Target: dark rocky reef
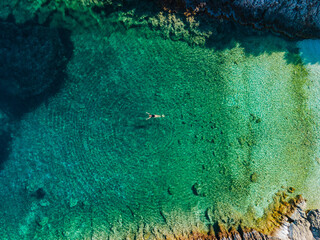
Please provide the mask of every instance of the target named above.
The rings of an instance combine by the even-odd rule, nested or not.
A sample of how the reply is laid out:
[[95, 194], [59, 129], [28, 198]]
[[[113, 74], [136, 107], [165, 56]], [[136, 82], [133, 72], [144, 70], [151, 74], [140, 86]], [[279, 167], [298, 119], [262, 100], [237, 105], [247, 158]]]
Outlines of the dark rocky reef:
[[[262, 0], [210, 0], [206, 1], [202, 0], [193, 0], [191, 1], [185, 0], [186, 6], [190, 8], [192, 13], [206, 13], [214, 17], [225, 19], [231, 19], [242, 24], [249, 25], [259, 29], [268, 29], [296, 38], [320, 38], [320, 2], [317, 0], [270, 0], [266, 1]], [[170, 1], [170, 5], [166, 3], [169, 1], [164, 1], [168, 7], [172, 7], [180, 10], [182, 6], [181, 1], [177, 0], [178, 1]]]
[[38, 95], [47, 89], [55, 79], [61, 66], [62, 52], [61, 54], [62, 45], [58, 34], [55, 30], [39, 26], [30, 26], [20, 27], [14, 23], [0, 22], [0, 28], [1, 32], [0, 37], [0, 89], [5, 90], [7, 95], [23, 98]]
[[64, 71], [67, 60], [71, 55], [67, 50], [65, 43], [68, 35], [66, 32], [62, 33], [57, 29], [27, 23], [19, 25], [13, 22], [5, 21], [1, 21], [0, 24], [0, 107], [3, 111], [16, 115], [22, 114], [35, 107], [59, 89], [64, 78]]
[[57, 25], [62, 24], [69, 26], [72, 30], [75, 24], [80, 23], [84, 26], [90, 27], [94, 24], [101, 23], [102, 18], [115, 11], [128, 11], [133, 10], [148, 13], [151, 8], [157, 11], [162, 8], [170, 13], [177, 11], [183, 13], [187, 16], [201, 14], [206, 14], [219, 19], [229, 19], [244, 25], [251, 25], [255, 28], [260, 29], [270, 29], [275, 32], [281, 33], [294, 38], [320, 38], [320, 1], [316, 0], [155, 0], [151, 1], [141, 0], [137, 1], [133, 0], [104, 0], [100, 1], [82, 0], [57, 1], [49, 0], [44, 2], [26, 1], [20, 0], [16, 1], [4, 0], [4, 7], [0, 13], [0, 19], [6, 19], [9, 15], [13, 14], [20, 24], [35, 18], [41, 23]]
[[10, 154], [12, 135], [18, 127], [20, 117], [25, 113], [31, 111], [44, 102], [58, 91], [66, 77], [64, 73], [67, 61], [72, 56], [72, 45], [69, 39], [69, 35], [68, 31], [46, 27], [31, 23], [17, 24], [13, 21], [0, 21], [0, 172], [4, 164]]

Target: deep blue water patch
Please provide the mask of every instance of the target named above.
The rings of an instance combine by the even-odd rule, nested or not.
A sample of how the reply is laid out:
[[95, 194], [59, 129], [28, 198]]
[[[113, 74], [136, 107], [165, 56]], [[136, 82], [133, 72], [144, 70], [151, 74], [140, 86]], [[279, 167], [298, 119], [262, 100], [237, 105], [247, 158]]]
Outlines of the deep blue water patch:
[[18, 124], [19, 119], [26, 113], [35, 110], [41, 103], [45, 102], [59, 91], [63, 85], [66, 78], [65, 69], [67, 63], [72, 55], [73, 49], [73, 45], [70, 39], [70, 31], [63, 29], [56, 29], [38, 25], [31, 22], [23, 24], [16, 24], [13, 18], [9, 18], [8, 21], [0, 21], [0, 112], [2, 125], [0, 131], [0, 165], [2, 165], [9, 156], [11, 147], [11, 136]]
[[68, 39], [69, 33], [65, 30], [61, 30], [28, 23], [20, 25], [10, 22], [0, 21], [0, 106], [1, 110], [8, 112], [15, 117], [19, 117], [26, 112], [34, 110], [38, 105], [57, 92], [61, 87], [65, 79], [65, 67], [72, 54], [72, 42]]

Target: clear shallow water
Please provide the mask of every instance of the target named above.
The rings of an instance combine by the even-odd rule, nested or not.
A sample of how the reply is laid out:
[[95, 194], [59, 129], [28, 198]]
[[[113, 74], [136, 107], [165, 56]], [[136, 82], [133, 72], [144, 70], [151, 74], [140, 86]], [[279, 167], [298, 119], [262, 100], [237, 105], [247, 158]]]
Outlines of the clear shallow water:
[[[319, 144], [320, 144], [318, 134], [320, 128], [319, 121], [320, 117], [319, 112], [320, 101], [319, 94], [320, 84], [319, 80], [320, 68], [319, 62], [320, 63], [319, 55], [320, 47], [320, 40], [304, 40], [297, 43], [300, 50], [300, 54], [304, 64], [308, 72], [308, 76], [309, 82], [304, 88], [308, 94], [307, 107], [312, 111], [313, 115], [312, 128], [316, 130], [316, 137], [314, 138], [314, 142], [317, 147], [313, 153], [312, 158], [314, 160], [314, 164], [311, 168], [312, 172], [306, 180], [306, 189], [309, 190], [305, 192], [311, 192], [315, 195], [319, 195], [320, 187], [320, 178], [314, 176], [320, 176], [319, 168], [320, 160], [319, 155], [320, 157]], [[310, 198], [308, 205], [318, 207], [320, 201], [316, 198]]]
[[[154, 36], [147, 38], [143, 35], [144, 29], [130, 29], [125, 32], [74, 32], [71, 39], [74, 44], [74, 55], [67, 67], [68, 79], [60, 92], [33, 112], [24, 116], [18, 133], [14, 136], [12, 153], [1, 175], [1, 182], [9, 183], [1, 186], [1, 199], [7, 199], [0, 207], [6, 210], [8, 230], [3, 230], [8, 237], [20, 235], [54, 238], [58, 236], [71, 239], [110, 236], [117, 240], [120, 235], [135, 232], [138, 227], [165, 233], [189, 231], [195, 226], [205, 229], [205, 225], [219, 220], [229, 224], [239, 223], [240, 218], [246, 225], [254, 224], [254, 218], [260, 217], [271, 202], [274, 194], [283, 187], [293, 186], [317, 207], [316, 196], [312, 194], [310, 184], [318, 178], [312, 173], [317, 169], [314, 138], [317, 128], [312, 128], [314, 112], [308, 105], [308, 91], [306, 87], [311, 85], [307, 70], [299, 62], [299, 55], [294, 44], [275, 37], [248, 37], [239, 42], [235, 40], [222, 49], [191, 47], [187, 43], [170, 41]], [[41, 187], [46, 193], [45, 199], [37, 200], [28, 197]], [[146, 113], [165, 114], [165, 118], [145, 120]]]

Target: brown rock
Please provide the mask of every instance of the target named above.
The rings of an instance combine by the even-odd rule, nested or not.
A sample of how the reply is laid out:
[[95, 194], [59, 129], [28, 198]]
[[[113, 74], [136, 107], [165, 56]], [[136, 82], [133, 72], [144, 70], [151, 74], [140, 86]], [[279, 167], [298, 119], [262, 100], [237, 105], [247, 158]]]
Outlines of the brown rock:
[[293, 193], [295, 190], [295, 188], [291, 187], [289, 187], [288, 190], [289, 193]]
[[230, 233], [232, 237], [232, 240], [242, 240], [240, 233], [234, 228], [231, 228]]

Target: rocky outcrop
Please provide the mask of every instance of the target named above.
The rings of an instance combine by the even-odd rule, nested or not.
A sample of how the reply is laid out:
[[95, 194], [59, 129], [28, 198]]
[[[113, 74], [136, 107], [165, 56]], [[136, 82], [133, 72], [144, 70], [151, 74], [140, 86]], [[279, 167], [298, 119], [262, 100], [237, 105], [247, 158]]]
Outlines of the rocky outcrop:
[[217, 237], [214, 239], [221, 240], [320, 240], [320, 210], [318, 209], [305, 212], [306, 202], [302, 201], [297, 207], [293, 214], [287, 217], [280, 227], [271, 236], [261, 233], [256, 230], [243, 227], [239, 227], [239, 230], [231, 229], [230, 231], [226, 231], [223, 227], [219, 225], [217, 233]]
[[312, 210], [308, 212], [307, 217], [307, 219], [310, 223], [310, 229], [312, 233], [314, 238], [317, 240], [319, 240], [320, 238], [320, 210], [318, 209], [314, 210]]
[[[275, 208], [272, 214], [273, 218], [268, 217], [268, 221], [272, 222], [272, 226], [279, 226], [276, 228], [272, 227], [266, 231], [266, 228], [258, 230], [241, 226], [236, 229], [232, 228], [228, 230], [221, 224], [217, 224], [217, 226], [212, 228], [208, 235], [197, 235], [193, 234], [189, 239], [203, 239], [226, 240], [320, 240], [320, 210], [314, 210], [306, 211], [306, 201], [299, 195], [290, 201], [290, 206], [288, 206], [289, 212], [285, 211], [280, 213], [279, 210], [285, 206], [285, 201], [281, 199], [282, 203], [279, 208], [280, 209]], [[277, 219], [274, 217], [279, 213], [282, 217]], [[275, 221], [281, 219], [281, 226]], [[294, 209], [294, 211], [290, 213], [290, 209]]]
[[257, 230], [245, 228], [243, 227], [242, 229], [240, 226], [239, 231], [238, 231], [234, 229], [231, 230], [228, 235], [222, 235], [217, 238], [220, 240], [280, 240], [279, 238], [271, 236], [266, 235], [257, 231]]
[[[188, 16], [199, 14], [207, 14], [213, 17], [221, 19], [229, 19], [244, 25], [251, 25], [255, 28], [260, 29], [269, 29], [296, 38], [320, 38], [320, 1], [316, 0], [172, 0], [136, 1], [132, 0], [98, 1], [83, 0], [83, 1], [74, 0], [57, 2], [49, 0], [44, 3], [40, 4], [36, 1], [27, 1], [19, 0], [17, 4], [13, 1], [5, 0], [5, 6], [0, 13], [0, 19], [5, 19], [12, 14], [18, 23], [23, 23], [32, 19], [36, 19], [41, 23], [62, 23], [72, 28], [78, 22], [88, 27], [94, 24], [101, 23], [101, 17], [105, 16], [114, 11], [130, 11], [134, 9], [134, 11], [149, 13], [151, 8], [157, 11], [163, 9], [172, 12], [178, 11]], [[105, 14], [100, 15], [101, 11]]]
[[[320, 38], [320, 2], [317, 0], [270, 0], [266, 1], [262, 0], [209, 0], [195, 0], [191, 1], [186, 0], [186, 7], [192, 8], [193, 13], [206, 13], [214, 17], [225, 19], [231, 19], [243, 24], [252, 26], [259, 29], [267, 28], [287, 35], [292, 37], [307, 38]], [[181, 8], [182, 4], [178, 1], [176, 2], [177, 8]], [[171, 6], [173, 5], [171, 0]]]
[[275, 236], [282, 240], [319, 240], [320, 222], [320, 211], [318, 210], [305, 211], [306, 205], [305, 201], [299, 204], [293, 214], [287, 217], [286, 221], [282, 224], [280, 228], [275, 232]]

